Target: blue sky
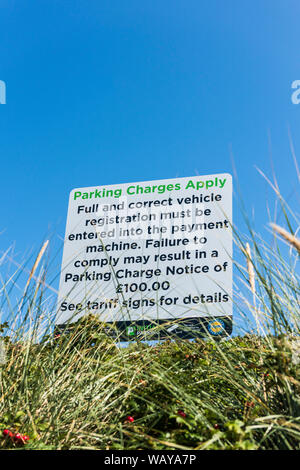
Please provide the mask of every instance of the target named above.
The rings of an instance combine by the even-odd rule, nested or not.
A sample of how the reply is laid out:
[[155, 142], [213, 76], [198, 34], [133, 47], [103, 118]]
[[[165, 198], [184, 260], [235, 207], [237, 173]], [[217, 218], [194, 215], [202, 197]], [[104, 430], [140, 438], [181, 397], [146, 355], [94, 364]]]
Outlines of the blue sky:
[[[79, 187], [228, 172], [232, 173], [234, 159], [245, 204], [250, 213], [254, 207], [256, 228], [261, 231], [267, 222], [266, 201], [272, 205], [272, 191], [256, 170], [255, 165], [271, 176], [273, 164], [283, 194], [292, 201], [298, 182], [289, 144], [288, 128], [291, 132], [296, 153], [300, 152], [300, 106], [291, 103], [292, 82], [300, 78], [300, 6], [298, 0], [172, 0], [158, 1], [122, 0], [108, 1], [0, 0], [0, 77], [7, 85], [7, 103], [0, 106], [1, 208], [1, 250], [6, 250], [14, 241], [16, 255], [21, 256], [32, 248], [37, 249], [49, 232], [54, 233], [51, 248], [54, 254], [64, 232], [69, 190]], [[239, 223], [240, 217], [236, 208], [235, 222]]]

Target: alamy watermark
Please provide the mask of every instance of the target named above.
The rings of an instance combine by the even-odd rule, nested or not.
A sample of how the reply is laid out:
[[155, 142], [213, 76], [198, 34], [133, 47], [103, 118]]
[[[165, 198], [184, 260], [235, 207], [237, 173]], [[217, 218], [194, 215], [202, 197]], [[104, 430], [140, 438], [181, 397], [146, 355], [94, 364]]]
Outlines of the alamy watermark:
[[0, 104], [6, 104], [6, 85], [4, 81], [0, 80]]
[[291, 100], [293, 104], [299, 104], [300, 102], [300, 80], [294, 80], [292, 83], [291, 88], [295, 90], [292, 94], [291, 96]]

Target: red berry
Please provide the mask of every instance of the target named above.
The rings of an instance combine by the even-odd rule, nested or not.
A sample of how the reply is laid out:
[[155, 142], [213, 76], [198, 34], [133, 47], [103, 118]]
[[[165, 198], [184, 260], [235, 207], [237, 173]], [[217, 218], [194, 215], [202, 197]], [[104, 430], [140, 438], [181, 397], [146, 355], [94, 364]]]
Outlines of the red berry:
[[215, 425], [214, 423], [214, 428], [217, 429], [219, 429], [219, 425], [216, 423]]
[[23, 442], [23, 437], [20, 433], [16, 433], [13, 437], [14, 437], [14, 441], [17, 443], [23, 443], [24, 441]]
[[184, 418], [186, 418], [186, 413], [181, 410], [178, 410], [178, 415], [179, 415]]
[[13, 435], [13, 433], [8, 429], [4, 429], [3, 432], [3, 436], [6, 437], [12, 437]]
[[134, 422], [134, 418], [131, 416], [127, 416], [126, 421], [130, 422]]
[[22, 436], [23, 438], [24, 443], [25, 442], [29, 441], [29, 439], [30, 439], [28, 435], [24, 435]]

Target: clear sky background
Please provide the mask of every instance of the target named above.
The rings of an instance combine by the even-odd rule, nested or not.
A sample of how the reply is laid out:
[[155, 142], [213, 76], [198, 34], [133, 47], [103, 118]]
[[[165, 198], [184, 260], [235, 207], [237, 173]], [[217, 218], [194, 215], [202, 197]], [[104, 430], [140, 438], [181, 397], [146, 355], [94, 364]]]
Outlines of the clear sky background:
[[[292, 203], [298, 182], [290, 148], [288, 127], [292, 136], [296, 154], [300, 152], [300, 105], [291, 104], [292, 82], [300, 78], [300, 0], [118, 0], [112, 1], [0, 0], [0, 79], [7, 83], [7, 105], [0, 105], [1, 202], [0, 236], [2, 252], [15, 242], [15, 255], [21, 257], [33, 247], [36, 251], [49, 232], [53, 233], [52, 254], [64, 233], [69, 192], [71, 188], [228, 172], [232, 173], [234, 160], [245, 204], [254, 216], [257, 229], [262, 232], [268, 220], [266, 205], [269, 200], [272, 208], [272, 191], [256, 170], [255, 165], [271, 176], [273, 167], [284, 195]], [[239, 223], [238, 209], [235, 202], [235, 222]]]

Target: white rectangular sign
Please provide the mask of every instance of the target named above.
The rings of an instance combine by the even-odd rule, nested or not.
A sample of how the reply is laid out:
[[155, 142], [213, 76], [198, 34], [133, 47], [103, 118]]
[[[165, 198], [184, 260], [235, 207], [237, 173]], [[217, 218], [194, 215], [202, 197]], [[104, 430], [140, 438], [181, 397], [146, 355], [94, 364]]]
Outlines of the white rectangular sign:
[[[166, 335], [169, 329], [182, 337], [202, 336], [207, 332], [214, 335], [231, 334], [232, 324], [232, 179], [229, 173], [144, 182], [73, 189], [70, 194], [60, 282], [56, 324], [60, 325], [76, 321], [82, 316], [89, 313], [96, 315], [105, 323], [116, 325], [124, 338], [134, 337], [150, 329], [157, 324], [166, 324]], [[176, 318], [179, 326], [169, 327], [170, 321]]]

